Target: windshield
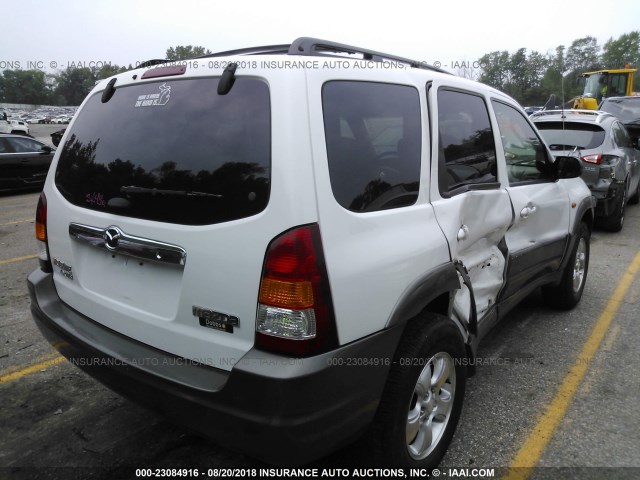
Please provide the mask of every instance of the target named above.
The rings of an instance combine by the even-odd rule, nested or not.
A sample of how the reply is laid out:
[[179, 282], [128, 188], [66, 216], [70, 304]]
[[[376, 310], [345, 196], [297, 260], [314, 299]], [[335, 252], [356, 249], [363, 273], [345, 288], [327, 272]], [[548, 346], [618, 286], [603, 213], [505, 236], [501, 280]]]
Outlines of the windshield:
[[626, 95], [627, 91], [628, 73], [614, 73], [606, 72], [604, 73], [595, 73], [586, 77], [586, 81], [583, 96], [587, 97], [596, 98], [600, 101], [602, 98]]
[[93, 95], [79, 113], [64, 145], [55, 175], [56, 186], [69, 202], [84, 208], [144, 219], [190, 225], [212, 224], [246, 217], [259, 213], [268, 203], [270, 187], [271, 137], [269, 90], [267, 83], [259, 79], [239, 77], [228, 95], [219, 95], [216, 91], [219, 78], [182, 79], [143, 83], [116, 88], [113, 97], [105, 103], [101, 102], [102, 92]]
[[632, 98], [622, 98], [606, 99], [599, 109], [615, 116], [623, 123], [640, 122], [640, 97], [634, 97]]
[[600, 79], [604, 76], [601, 74], [593, 74], [586, 77], [586, 81], [583, 93], [583, 97], [598, 98], [601, 94], [601, 90]]
[[582, 150], [592, 149], [599, 146], [603, 143], [605, 136], [605, 132], [600, 126], [580, 123], [564, 122], [564, 130], [562, 122], [540, 122], [535, 125], [551, 150], [568, 150], [576, 147]]

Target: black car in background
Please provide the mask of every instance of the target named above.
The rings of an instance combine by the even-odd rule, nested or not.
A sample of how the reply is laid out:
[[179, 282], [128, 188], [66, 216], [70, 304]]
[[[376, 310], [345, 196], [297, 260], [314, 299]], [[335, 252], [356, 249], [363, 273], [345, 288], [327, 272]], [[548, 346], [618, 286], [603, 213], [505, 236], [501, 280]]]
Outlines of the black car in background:
[[634, 145], [638, 146], [640, 139], [640, 96], [627, 96], [625, 97], [615, 97], [605, 98], [600, 105], [600, 110], [614, 115], [620, 122], [624, 124], [632, 138]]
[[67, 129], [63, 129], [53, 133], [50, 135], [52, 140], [53, 145], [58, 146], [66, 130]]
[[0, 134], [0, 191], [8, 191], [29, 189], [42, 187], [46, 178], [48, 171], [56, 149], [34, 139], [19, 135], [7, 134]]

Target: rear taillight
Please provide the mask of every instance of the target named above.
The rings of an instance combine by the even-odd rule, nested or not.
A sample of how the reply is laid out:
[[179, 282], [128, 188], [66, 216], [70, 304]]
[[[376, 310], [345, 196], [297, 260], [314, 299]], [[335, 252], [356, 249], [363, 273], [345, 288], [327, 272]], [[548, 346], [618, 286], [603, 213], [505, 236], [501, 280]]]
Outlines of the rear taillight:
[[598, 165], [601, 163], [603, 156], [599, 153], [597, 154], [588, 155], [581, 157], [581, 161], [582, 160], [586, 162]]
[[38, 250], [38, 255], [40, 266], [42, 270], [49, 273], [52, 272], [52, 266], [48, 251], [47, 224], [47, 204], [46, 197], [42, 191], [39, 198], [36, 211], [35, 228], [36, 241]]
[[256, 347], [286, 355], [309, 356], [324, 352], [337, 347], [337, 335], [328, 278], [318, 225], [309, 225], [286, 232], [273, 240], [267, 250], [264, 263], [259, 295], [256, 326]]

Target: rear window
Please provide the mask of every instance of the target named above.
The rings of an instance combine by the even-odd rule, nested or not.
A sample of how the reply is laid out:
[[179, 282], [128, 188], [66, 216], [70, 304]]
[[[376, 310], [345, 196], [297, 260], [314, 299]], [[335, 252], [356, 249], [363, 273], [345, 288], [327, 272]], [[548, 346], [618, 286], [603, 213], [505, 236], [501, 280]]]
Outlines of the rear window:
[[85, 208], [149, 220], [191, 225], [213, 224], [242, 218], [257, 214], [268, 205], [270, 186], [271, 136], [269, 91], [267, 84], [259, 79], [237, 78], [233, 87], [227, 95], [217, 95], [218, 78], [203, 78], [152, 82], [118, 88], [107, 103], [101, 103], [102, 92], [93, 95], [80, 112], [62, 150], [55, 176], [56, 186], [69, 202]]
[[552, 151], [569, 150], [577, 147], [579, 149], [590, 149], [598, 147], [603, 143], [605, 136], [605, 131], [599, 126], [590, 124], [580, 123], [564, 122], [564, 127], [562, 122], [537, 122], [536, 126], [544, 140]]

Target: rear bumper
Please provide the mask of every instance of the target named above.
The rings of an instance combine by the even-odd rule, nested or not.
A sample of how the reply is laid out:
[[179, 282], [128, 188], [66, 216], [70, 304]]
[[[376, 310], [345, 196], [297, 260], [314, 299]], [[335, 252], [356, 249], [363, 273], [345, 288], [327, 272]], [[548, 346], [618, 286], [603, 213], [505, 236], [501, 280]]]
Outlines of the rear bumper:
[[102, 326], [65, 305], [57, 295], [51, 274], [36, 270], [28, 278], [32, 314], [37, 325], [47, 339], [62, 355], [116, 392], [161, 413], [171, 420], [197, 431], [221, 444], [272, 464], [296, 466], [315, 460], [345, 445], [365, 429], [374, 417], [403, 326], [388, 329], [328, 353], [309, 358], [294, 359], [252, 349], [228, 371], [201, 365], [150, 347]]

